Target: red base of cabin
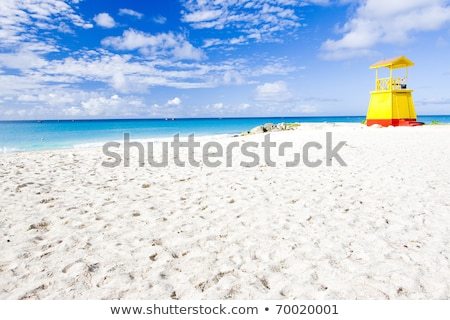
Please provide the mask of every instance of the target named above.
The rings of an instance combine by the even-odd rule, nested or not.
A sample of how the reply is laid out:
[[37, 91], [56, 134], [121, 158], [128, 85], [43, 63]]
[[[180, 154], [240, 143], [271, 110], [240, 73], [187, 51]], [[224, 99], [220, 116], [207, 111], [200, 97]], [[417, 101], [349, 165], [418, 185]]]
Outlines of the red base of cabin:
[[368, 127], [369, 126], [376, 124], [386, 127], [391, 126], [420, 126], [425, 124], [421, 122], [417, 122], [416, 119], [367, 119], [366, 123]]

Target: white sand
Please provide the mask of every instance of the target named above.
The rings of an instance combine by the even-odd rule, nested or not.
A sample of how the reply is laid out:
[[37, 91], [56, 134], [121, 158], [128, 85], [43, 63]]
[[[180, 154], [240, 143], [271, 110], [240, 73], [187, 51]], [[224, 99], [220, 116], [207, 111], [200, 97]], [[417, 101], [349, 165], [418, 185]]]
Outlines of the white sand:
[[[262, 163], [256, 167], [240, 167], [237, 163], [245, 157], [236, 151], [234, 167], [176, 167], [173, 163], [167, 168], [138, 167], [133, 157], [131, 167], [104, 168], [100, 163], [108, 159], [99, 148], [0, 155], [0, 184], [0, 299], [450, 299], [450, 126], [429, 126], [410, 128], [369, 128], [359, 125], [304, 124], [298, 130], [271, 134], [272, 140], [293, 142], [297, 152], [307, 140], [325, 144], [325, 132], [333, 131], [333, 145], [344, 139], [348, 143], [339, 153], [349, 166], [342, 167], [334, 161], [332, 166], [307, 167], [302, 163], [293, 169], [283, 166], [290, 156], [276, 158], [277, 167], [273, 168]], [[262, 141], [262, 135], [220, 139], [224, 145], [232, 141]], [[311, 158], [323, 157], [324, 149], [312, 154]]]

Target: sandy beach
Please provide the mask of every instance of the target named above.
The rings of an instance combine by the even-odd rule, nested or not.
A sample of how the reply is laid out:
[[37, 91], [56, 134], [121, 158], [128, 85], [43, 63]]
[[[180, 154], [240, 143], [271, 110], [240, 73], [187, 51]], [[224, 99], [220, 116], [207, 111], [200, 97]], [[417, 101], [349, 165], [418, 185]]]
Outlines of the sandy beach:
[[[169, 161], [168, 167], [139, 166], [135, 152], [130, 155], [130, 166], [104, 167], [101, 163], [111, 161], [100, 148], [29, 152], [0, 155], [1, 192], [0, 197], [0, 299], [450, 299], [450, 126], [439, 125], [418, 127], [377, 128], [356, 124], [303, 124], [296, 130], [270, 133], [275, 143], [292, 142], [294, 147], [281, 155], [273, 150], [274, 168], [261, 160], [257, 166], [239, 165], [242, 160], [250, 160], [236, 148], [233, 153], [232, 166], [206, 167], [199, 150], [195, 156], [201, 165], [180, 167]], [[325, 147], [310, 151], [310, 158], [324, 161], [318, 167], [308, 167], [302, 162], [293, 167], [286, 166], [286, 161], [293, 159], [293, 152], [301, 152], [303, 145], [312, 140]], [[346, 141], [339, 153], [347, 166], [340, 165], [334, 158], [331, 166], [326, 165], [325, 146], [326, 132], [332, 132], [333, 147], [340, 141]], [[216, 139], [224, 147], [233, 142], [263, 142], [264, 134]], [[187, 159], [187, 151], [183, 150], [179, 157]]]

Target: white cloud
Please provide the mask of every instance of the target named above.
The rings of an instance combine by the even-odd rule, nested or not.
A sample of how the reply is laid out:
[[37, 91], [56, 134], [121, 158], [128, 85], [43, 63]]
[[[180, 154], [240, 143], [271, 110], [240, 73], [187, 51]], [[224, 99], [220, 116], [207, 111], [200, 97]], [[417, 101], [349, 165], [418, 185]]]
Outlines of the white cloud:
[[217, 103], [213, 104], [213, 107], [217, 110], [222, 110], [224, 108], [224, 104], [221, 102], [219, 103]]
[[156, 23], [161, 24], [165, 24], [167, 20], [167, 18], [163, 16], [160, 15], [155, 17], [154, 16], [153, 21]]
[[[174, 48], [184, 49], [176, 42], [177, 36], [169, 37], [167, 41], [172, 47], [164, 49], [170, 53], [168, 57], [160, 54], [147, 59], [127, 53], [117, 54], [104, 49], [74, 51], [64, 58], [50, 60], [43, 55], [37, 54], [32, 50], [46, 52], [52, 48], [38, 43], [30, 44], [28, 51], [24, 49], [18, 52], [0, 54], [0, 117], [20, 119], [39, 117], [47, 118], [88, 117], [109, 117], [130, 115], [136, 117], [154, 115], [145, 112], [145, 107], [133, 108], [132, 102], [144, 104], [141, 100], [130, 95], [146, 93], [145, 99], [153, 99], [148, 94], [151, 87], [190, 88], [210, 88], [225, 85], [247, 84], [252, 82], [254, 78], [261, 76], [262, 69], [265, 75], [284, 73], [287, 61], [268, 57], [264, 59], [232, 59], [215, 62], [205, 61], [174, 61], [173, 56], [177, 54], [182, 56], [188, 54], [175, 52]], [[181, 99], [177, 97], [162, 105], [174, 112], [181, 112]], [[18, 69], [19, 75], [1, 73], [1, 66]], [[120, 103], [110, 97], [120, 93]], [[261, 93], [260, 97], [266, 99], [271, 98], [270, 94]], [[30, 111], [22, 117], [18, 114], [24, 110]], [[231, 106], [228, 111], [237, 109]], [[282, 99], [273, 96], [272, 99]], [[289, 97], [289, 93], [282, 96]]]
[[0, 103], [0, 118], [19, 119], [51, 119], [112, 117], [147, 116], [147, 110], [141, 98], [129, 95], [120, 97], [115, 94], [109, 94], [105, 91], [101, 90], [93, 90], [90, 92], [58, 85], [53, 86], [29, 87], [21, 93], [11, 96], [5, 95], [5, 103]]
[[63, 109], [63, 113], [68, 116], [71, 117], [76, 117], [83, 114], [81, 108], [73, 106], [70, 107], [66, 108]]
[[232, 84], [241, 84], [245, 83], [245, 79], [238, 70], [235, 70], [231, 69], [233, 70], [228, 70], [224, 72], [223, 76], [222, 83], [227, 85]]
[[178, 45], [174, 47], [172, 52], [174, 57], [178, 60], [182, 60], [186, 59], [191, 60], [198, 60], [196, 61], [202, 60], [205, 55], [201, 49], [195, 48], [192, 44], [187, 41], [180, 41], [182, 42]]
[[243, 44], [247, 42], [244, 36], [238, 36], [240, 37], [230, 39], [230, 42], [228, 42], [232, 45], [241, 44]]
[[135, 17], [138, 19], [140, 19], [144, 16], [143, 14], [138, 12], [131, 9], [122, 8], [120, 9], [119, 10], [119, 15], [127, 15]]
[[[102, 43], [109, 48], [75, 49], [71, 47], [64, 47], [66, 39], [60, 40], [57, 32], [73, 33], [79, 28], [92, 28], [92, 24], [77, 13], [76, 1], [42, 0], [26, 0], [22, 1], [0, 0], [0, 40], [2, 44], [0, 55], [0, 116], [10, 115], [10, 118], [32, 118], [37, 116], [41, 118], [88, 117], [111, 117], [148, 115], [143, 99], [154, 99], [149, 93], [152, 87], [189, 88], [210, 88], [224, 85], [249, 84], [262, 74], [278, 74], [286, 70], [282, 63], [274, 64], [272, 57], [264, 59], [255, 59], [248, 57], [236, 59], [224, 57], [217, 60], [207, 60], [204, 52], [189, 41], [186, 35], [174, 32], [151, 34], [130, 29], [125, 31], [122, 36], [105, 38]], [[176, 97], [166, 102], [162, 100], [163, 110], [183, 110], [181, 98]], [[96, 17], [95, 22], [106, 27], [115, 25], [114, 19], [105, 13]], [[268, 15], [278, 15], [288, 17], [291, 12], [261, 6], [260, 10]], [[250, 105], [228, 106], [219, 103], [212, 105], [215, 109], [226, 110], [248, 109]], [[230, 44], [249, 43], [246, 35], [234, 35], [228, 40]], [[133, 94], [147, 93], [141, 98], [136, 98]], [[138, 50], [142, 55], [136, 55], [132, 50]], [[123, 11], [122, 14], [134, 15], [132, 13]], [[55, 35], [49, 37], [49, 32]], [[119, 50], [127, 52], [115, 52]]]
[[[113, 95], [108, 98], [103, 95], [98, 95], [98, 96], [89, 98], [88, 100], [81, 102], [81, 112], [84, 116], [95, 117], [101, 116], [104, 117], [111, 117], [113, 118], [135, 116], [141, 114], [146, 114], [147, 110], [141, 99], [133, 97], [122, 98], [117, 95]], [[66, 111], [73, 112], [73, 107], [65, 109]]]
[[255, 75], [261, 76], [262, 75], [286, 75], [293, 72], [302, 70], [306, 67], [302, 66], [293, 66], [289, 60], [284, 57], [278, 57], [272, 56], [267, 59], [264, 64], [262, 64], [259, 68], [255, 69]]
[[[180, 88], [204, 88], [216, 86], [226, 82], [230, 85], [243, 81], [238, 72], [249, 73], [241, 63], [222, 61], [217, 64], [211, 64], [188, 61], [175, 61], [162, 57], [156, 57], [150, 60], [144, 59], [127, 54], [118, 55], [104, 50], [90, 50], [74, 52], [67, 58], [49, 61], [43, 60], [45, 64], [28, 76], [21, 79], [20, 84], [39, 87], [46, 82], [60, 83], [63, 85], [92, 82], [109, 84], [112, 88], [121, 93], [143, 93], [153, 86], [162, 86]], [[17, 84], [17, 91], [14, 85], [3, 84], [0, 88], [0, 97], [5, 94], [20, 93], [23, 88]], [[16, 65], [22, 72], [27, 72], [27, 62], [21, 66], [15, 61], [13, 56], [7, 60]], [[0, 82], [14, 83], [18, 81], [0, 74]], [[3, 59], [0, 54], [0, 64]]]
[[100, 13], [94, 17], [94, 21], [95, 21], [97, 25], [106, 28], [112, 28], [116, 26], [116, 23], [112, 17], [107, 13]]
[[131, 87], [129, 81], [122, 71], [116, 71], [112, 76], [110, 84], [112, 88], [122, 93], [127, 93], [131, 91], [135, 92], [139, 92], [136, 87], [132, 88]]
[[[273, 42], [282, 41], [284, 37], [295, 36], [295, 31], [303, 25], [299, 22], [303, 19], [295, 10], [305, 5], [303, 2], [290, 0], [260, 0], [256, 1], [252, 0], [233, 0], [209, 1], [185, 0], [182, 3], [185, 9], [182, 13], [182, 20], [195, 28], [202, 29], [219, 29], [229, 28], [235, 31], [233, 34], [239, 33], [249, 40], [260, 42]], [[237, 40], [241, 37], [233, 37]], [[239, 43], [245, 41], [241, 39]]]
[[220, 39], [214, 38], [206, 39], [205, 38], [203, 47], [206, 48], [214, 47], [219, 46], [229, 46], [227, 45], [233, 46], [240, 45], [244, 45], [249, 43], [249, 37], [240, 35], [242, 36], [226, 39]]
[[239, 110], [246, 110], [250, 108], [251, 106], [250, 104], [244, 103], [239, 106]]
[[176, 97], [172, 99], [168, 101], [167, 100], [167, 105], [172, 106], [177, 106], [181, 104], [182, 102], [180, 98]]
[[47, 63], [47, 61], [34, 52], [26, 48], [21, 48], [18, 52], [8, 53], [0, 53], [0, 65], [8, 68], [25, 70], [26, 69], [44, 67]]
[[31, 42], [43, 42], [49, 45], [53, 43], [51, 38], [42, 35], [42, 30], [53, 30], [65, 32], [71, 32], [71, 27], [74, 26], [87, 29], [93, 27], [91, 23], [86, 22], [82, 17], [75, 13], [74, 9], [67, 3], [61, 0], [29, 0], [25, 1], [9, 0], [1, 0], [0, 19], [0, 41], [4, 50], [11, 46], [12, 47], [19, 45], [24, 41]]
[[184, 21], [190, 23], [195, 23], [211, 21], [216, 19], [220, 17], [224, 12], [221, 10], [204, 10], [202, 11], [196, 11], [192, 13], [186, 14], [183, 18]]
[[195, 47], [185, 39], [185, 37], [179, 34], [178, 35], [171, 32], [167, 33], [162, 33], [154, 35], [131, 29], [124, 31], [122, 36], [118, 37], [108, 37], [102, 40], [102, 44], [113, 48], [117, 50], [134, 50], [139, 49], [144, 54], [152, 56], [171, 56], [178, 60], [202, 60], [205, 56], [202, 50]]
[[146, 47], [155, 46], [162, 46], [166, 42], [168, 42], [167, 39], [170, 38], [167, 34], [162, 34], [154, 36], [133, 29], [129, 29], [124, 31], [122, 37], [108, 37], [102, 40], [102, 44], [105, 46], [109, 46], [115, 49], [120, 50], [134, 50]]
[[109, 98], [102, 97], [96, 98], [92, 98], [85, 102], [81, 103], [84, 110], [88, 115], [93, 116], [97, 116], [106, 112], [112, 109], [117, 109], [117, 108], [120, 104], [121, 100], [118, 95], [114, 95]]
[[318, 112], [318, 110], [316, 106], [308, 104], [301, 104], [303, 105], [296, 106], [293, 108], [292, 109], [293, 112], [300, 114], [314, 114]]
[[255, 100], [260, 101], [286, 101], [292, 99], [293, 95], [289, 90], [286, 82], [282, 81], [278, 81], [271, 83], [265, 83], [256, 87]]
[[[192, 109], [191, 116], [198, 117], [233, 117], [237, 115], [243, 115], [251, 109], [251, 105], [246, 103], [240, 104], [229, 104], [222, 102], [218, 102], [209, 104], [197, 106], [198, 107]], [[261, 112], [258, 109], [253, 112]]]
[[340, 59], [351, 58], [357, 56], [370, 54], [372, 49], [379, 43], [399, 44], [412, 41], [414, 33], [436, 30], [441, 28], [450, 21], [450, 7], [447, 0], [405, 0], [401, 1], [381, 0], [367, 0], [361, 2], [353, 17], [340, 28], [339, 32], [344, 35], [338, 40], [329, 39], [322, 44], [322, 56], [326, 59]]
[[[306, 5], [312, 4], [315, 5], [320, 5], [324, 6], [329, 5], [331, 4], [330, 0], [309, 0], [307, 1], [303, 1], [303, 4]], [[349, 1], [353, 1], [355, 0], [351, 0]]]

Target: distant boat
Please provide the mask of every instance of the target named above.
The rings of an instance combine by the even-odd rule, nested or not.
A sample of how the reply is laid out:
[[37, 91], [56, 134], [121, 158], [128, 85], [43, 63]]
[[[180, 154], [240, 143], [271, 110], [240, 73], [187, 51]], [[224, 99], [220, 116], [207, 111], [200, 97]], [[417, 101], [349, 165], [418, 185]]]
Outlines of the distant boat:
[[37, 120], [37, 123], [42, 123], [42, 120]]

